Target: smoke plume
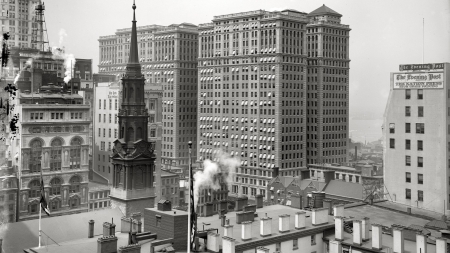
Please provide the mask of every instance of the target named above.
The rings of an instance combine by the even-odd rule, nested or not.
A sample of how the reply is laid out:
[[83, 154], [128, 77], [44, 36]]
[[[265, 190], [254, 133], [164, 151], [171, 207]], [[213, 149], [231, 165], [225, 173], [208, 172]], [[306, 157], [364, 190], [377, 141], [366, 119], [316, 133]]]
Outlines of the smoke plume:
[[75, 66], [76, 61], [74, 55], [65, 53], [63, 50], [57, 47], [53, 47], [52, 50], [53, 55], [52, 58], [56, 60], [64, 60], [65, 74], [64, 81], [66, 84], [71, 80], [73, 73], [73, 69]]
[[66, 33], [65, 29], [61, 28], [59, 32], [59, 47], [61, 47], [63, 42], [64, 38], [67, 37], [67, 33]]
[[231, 156], [225, 152], [219, 151], [215, 158], [217, 158], [217, 163], [207, 159], [203, 163], [203, 171], [199, 171], [194, 174], [194, 180], [193, 184], [194, 190], [194, 207], [197, 208], [198, 199], [201, 190], [205, 189], [209, 189], [216, 190], [220, 189], [220, 183], [221, 181], [229, 185], [230, 182], [232, 182], [232, 176], [235, 172], [236, 168], [240, 165], [240, 160]]
[[21, 74], [23, 71], [24, 70], [28, 67], [31, 67], [33, 59], [31, 58], [29, 58], [26, 62], [24, 67], [21, 69], [17, 75], [14, 80], [14, 84], [16, 84], [19, 79]]

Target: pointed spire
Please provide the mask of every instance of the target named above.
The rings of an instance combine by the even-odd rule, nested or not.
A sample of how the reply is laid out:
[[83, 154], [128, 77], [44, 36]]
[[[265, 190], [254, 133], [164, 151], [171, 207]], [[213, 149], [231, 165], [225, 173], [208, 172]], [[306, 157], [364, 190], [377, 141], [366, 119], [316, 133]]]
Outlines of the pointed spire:
[[131, 33], [130, 50], [128, 64], [139, 64], [138, 54], [137, 37], [136, 21], [135, 16], [135, 12], [136, 6], [133, 0], [133, 7], [132, 5], [133, 13], [132, 29]]

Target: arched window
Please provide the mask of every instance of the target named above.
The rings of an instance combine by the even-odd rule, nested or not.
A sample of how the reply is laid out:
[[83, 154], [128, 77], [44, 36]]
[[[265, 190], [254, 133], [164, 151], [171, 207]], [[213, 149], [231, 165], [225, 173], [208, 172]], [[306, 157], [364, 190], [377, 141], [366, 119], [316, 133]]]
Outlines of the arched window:
[[38, 179], [34, 179], [36, 180], [32, 180], [29, 184], [29, 198], [33, 198], [41, 196], [40, 195], [40, 183]]
[[41, 163], [42, 149], [43, 143], [39, 140], [36, 139], [30, 143], [31, 151], [31, 153], [29, 163], [29, 167], [30, 173], [40, 172], [41, 170]]
[[78, 169], [80, 168], [81, 156], [81, 148], [82, 140], [80, 137], [77, 137], [73, 138], [70, 144], [71, 145], [70, 152], [70, 169]]
[[130, 87], [129, 98], [134, 99], [134, 90], [135, 89], [131, 88]]
[[142, 139], [142, 129], [143, 128], [139, 127], [138, 126], [137, 131], [136, 139]]
[[70, 180], [70, 193], [73, 193], [80, 192], [80, 177], [76, 176], [73, 176]]
[[127, 133], [127, 141], [133, 141], [134, 139], [134, 129], [131, 127], [129, 127]]
[[50, 166], [50, 170], [53, 171], [60, 171], [61, 169], [61, 157], [62, 147], [62, 143], [61, 139], [57, 138], [58, 139], [54, 139], [51, 143], [51, 149]]
[[50, 195], [61, 195], [61, 180], [58, 178], [53, 178], [50, 182], [50, 187], [51, 185], [50, 191]]
[[118, 182], [120, 186], [123, 186], [124, 180], [124, 172], [123, 168], [120, 168], [119, 175], [118, 174], [119, 178]]
[[70, 208], [77, 208], [79, 206], [80, 202], [80, 201], [79, 197], [75, 195], [75, 196], [72, 197], [69, 202], [70, 202]]
[[60, 199], [56, 198], [52, 200], [51, 200], [49, 204], [49, 207], [51, 211], [55, 211], [61, 208], [61, 203]]
[[134, 175], [133, 175], [135, 179], [135, 185], [136, 189], [139, 189], [144, 188], [144, 173], [142, 168], [137, 168], [134, 173], [136, 174]]
[[35, 214], [39, 211], [38, 208], [38, 204], [39, 202], [37, 201], [33, 201], [35, 202], [30, 203], [28, 207], [30, 209], [28, 210], [30, 214]]

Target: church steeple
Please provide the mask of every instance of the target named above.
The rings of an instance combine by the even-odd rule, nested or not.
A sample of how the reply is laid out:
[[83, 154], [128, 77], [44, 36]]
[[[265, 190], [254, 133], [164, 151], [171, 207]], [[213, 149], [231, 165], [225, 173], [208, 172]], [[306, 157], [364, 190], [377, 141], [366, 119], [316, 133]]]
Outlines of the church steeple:
[[136, 6], [134, 2], [133, 3], [133, 7], [132, 5], [133, 13], [132, 29], [131, 33], [130, 50], [128, 65], [131, 64], [139, 64], [138, 52], [137, 39], [137, 34], [136, 23], [135, 12]]

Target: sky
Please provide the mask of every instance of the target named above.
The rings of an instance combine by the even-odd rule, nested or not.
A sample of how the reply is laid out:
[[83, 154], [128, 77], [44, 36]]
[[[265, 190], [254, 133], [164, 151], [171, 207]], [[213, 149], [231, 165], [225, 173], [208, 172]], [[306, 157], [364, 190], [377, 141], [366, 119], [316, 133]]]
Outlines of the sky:
[[[308, 13], [318, 8], [323, 4], [343, 15], [341, 22], [350, 26], [351, 30], [350, 35], [350, 130], [354, 137], [375, 140], [381, 136], [381, 124], [390, 86], [389, 74], [399, 70], [399, 64], [421, 64], [424, 50], [424, 63], [433, 63], [450, 62], [450, 0], [379, 0], [375, 1], [357, 0], [325, 0], [321, 1], [305, 0], [168, 0], [162, 1], [136, 0], [136, 17], [138, 26], [156, 24], [161, 26], [186, 22], [195, 24], [210, 23], [214, 16], [262, 9], [268, 11], [292, 9]], [[133, 0], [47, 0], [45, 15], [50, 46], [64, 46], [67, 53], [72, 53], [77, 58], [93, 59], [94, 73], [98, 71], [99, 48], [98, 37], [113, 34], [118, 29], [131, 27]], [[363, 117], [366, 121], [353, 123]]]

